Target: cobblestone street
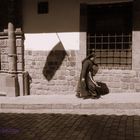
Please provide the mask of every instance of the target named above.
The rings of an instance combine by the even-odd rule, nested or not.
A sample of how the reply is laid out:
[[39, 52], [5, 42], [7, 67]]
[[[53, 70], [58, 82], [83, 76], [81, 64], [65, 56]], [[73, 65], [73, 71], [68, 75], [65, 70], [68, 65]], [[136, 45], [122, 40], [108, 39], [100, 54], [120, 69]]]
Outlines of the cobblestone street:
[[0, 116], [0, 140], [140, 140], [140, 116], [131, 116], [123, 115], [119, 116], [115, 115], [83, 115], [61, 114], [15, 114], [1, 113]]

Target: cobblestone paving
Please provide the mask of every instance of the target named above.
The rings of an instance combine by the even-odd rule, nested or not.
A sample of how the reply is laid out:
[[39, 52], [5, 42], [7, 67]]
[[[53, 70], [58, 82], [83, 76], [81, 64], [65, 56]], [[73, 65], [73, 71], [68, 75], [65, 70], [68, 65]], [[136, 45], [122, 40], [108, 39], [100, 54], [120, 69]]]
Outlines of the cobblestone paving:
[[108, 116], [108, 115], [83, 115], [61, 114], [9, 114], [1, 113], [0, 116], [0, 140], [140, 140], [140, 116], [132, 116], [120, 115], [122, 116], [112, 115]]

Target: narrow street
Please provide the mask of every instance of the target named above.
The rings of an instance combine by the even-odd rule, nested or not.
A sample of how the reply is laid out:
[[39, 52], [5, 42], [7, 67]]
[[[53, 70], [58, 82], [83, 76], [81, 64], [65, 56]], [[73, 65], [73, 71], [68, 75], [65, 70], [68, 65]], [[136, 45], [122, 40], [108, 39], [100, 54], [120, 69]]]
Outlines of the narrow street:
[[135, 115], [131, 116], [123, 115], [118, 116], [116, 115], [87, 115], [65, 114], [23, 114], [1, 113], [0, 116], [0, 140], [140, 140], [140, 116]]

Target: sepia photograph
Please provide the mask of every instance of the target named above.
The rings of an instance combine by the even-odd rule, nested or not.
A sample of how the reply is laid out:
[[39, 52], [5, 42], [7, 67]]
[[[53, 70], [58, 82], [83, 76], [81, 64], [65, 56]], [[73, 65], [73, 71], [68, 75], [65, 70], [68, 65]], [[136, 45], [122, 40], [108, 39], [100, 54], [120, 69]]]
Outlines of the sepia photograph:
[[0, 140], [140, 140], [140, 0], [0, 0]]

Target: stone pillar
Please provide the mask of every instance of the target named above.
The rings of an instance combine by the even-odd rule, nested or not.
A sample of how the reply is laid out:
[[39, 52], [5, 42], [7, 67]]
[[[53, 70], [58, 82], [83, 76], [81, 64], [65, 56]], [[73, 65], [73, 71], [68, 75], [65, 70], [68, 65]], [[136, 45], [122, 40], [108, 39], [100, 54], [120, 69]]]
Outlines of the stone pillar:
[[19, 86], [17, 72], [17, 61], [16, 46], [15, 31], [14, 26], [14, 22], [15, 18], [14, 20], [15, 15], [14, 10], [15, 6], [14, 8], [15, 1], [13, 0], [9, 0], [9, 4], [8, 7], [9, 5], [8, 9], [9, 11], [8, 15], [9, 13], [8, 29], [8, 56], [9, 70], [8, 75], [6, 79], [7, 92], [7, 96], [13, 96], [11, 97], [18, 96], [19, 94]]
[[15, 73], [17, 70], [17, 63], [16, 59], [17, 61], [16, 47], [16, 43], [15, 36], [14, 27], [13, 23], [9, 22], [8, 25], [8, 55], [9, 67], [9, 71], [12, 72], [14, 71]]

